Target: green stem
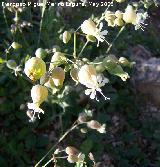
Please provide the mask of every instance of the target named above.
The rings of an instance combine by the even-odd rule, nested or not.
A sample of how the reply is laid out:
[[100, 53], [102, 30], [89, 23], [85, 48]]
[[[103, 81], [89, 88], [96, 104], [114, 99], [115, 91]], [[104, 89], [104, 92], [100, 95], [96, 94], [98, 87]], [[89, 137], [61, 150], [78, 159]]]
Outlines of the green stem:
[[88, 40], [87, 40], [82, 49], [78, 55], [78, 58], [81, 56], [84, 50], [89, 42]]
[[47, 0], [43, 0], [43, 4], [41, 16], [40, 26], [39, 31], [38, 41], [37, 46], [38, 48], [40, 41], [41, 35], [43, 22], [44, 12], [45, 12]]
[[5, 8], [3, 6], [3, 16], [5, 21], [6, 27], [8, 31], [9, 35], [10, 33], [12, 37], [13, 37], [12, 33], [11, 33], [7, 19], [6, 13], [5, 12]]
[[74, 123], [71, 128], [66, 131], [61, 137], [56, 144], [51, 147], [50, 149], [41, 159], [34, 167], [38, 167], [39, 164], [48, 156], [59, 143], [72, 131], [79, 125], [77, 122], [78, 121], [74, 122]]
[[109, 43], [109, 46], [106, 52], [107, 53], [110, 51], [114, 43], [123, 31], [125, 27], [125, 24], [123, 27], [122, 26], [120, 30], [114, 39], [110, 45]]
[[76, 32], [74, 32], [74, 48], [73, 57], [76, 58]]

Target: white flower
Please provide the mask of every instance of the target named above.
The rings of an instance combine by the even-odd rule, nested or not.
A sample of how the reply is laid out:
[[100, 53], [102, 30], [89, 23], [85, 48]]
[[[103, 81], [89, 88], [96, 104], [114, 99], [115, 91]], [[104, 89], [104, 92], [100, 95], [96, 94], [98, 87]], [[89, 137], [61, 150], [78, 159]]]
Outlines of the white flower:
[[97, 75], [96, 71], [94, 67], [95, 66], [89, 65], [86, 65], [82, 66], [78, 73], [78, 78], [80, 83], [84, 85], [88, 88], [90, 89], [86, 89], [85, 92], [86, 95], [90, 95], [91, 100], [92, 99], [95, 99], [95, 97], [98, 102], [99, 100], [97, 99], [96, 92], [99, 92], [105, 99], [105, 100], [110, 98], [105, 97], [100, 88], [101, 87], [105, 85], [107, 82], [108, 84], [108, 79], [106, 78], [101, 74]]
[[98, 42], [97, 46], [99, 46], [99, 42], [103, 42], [105, 41], [105, 37], [104, 36], [108, 34], [108, 31], [107, 30], [101, 31], [103, 27], [103, 23], [100, 23], [100, 24], [99, 28], [97, 28], [95, 23], [90, 19], [86, 20], [81, 24], [81, 29], [83, 32], [84, 33], [87, 35], [91, 35], [97, 38]]
[[139, 29], [140, 27], [144, 32], [144, 29], [147, 24], [144, 23], [148, 16], [148, 13], [146, 12], [138, 12], [136, 18], [135, 23], [134, 21], [135, 26], [135, 30]]
[[34, 103], [28, 103], [27, 105], [29, 110], [32, 110], [33, 114], [31, 118], [30, 119], [31, 123], [32, 122], [37, 118], [35, 116], [37, 112], [38, 115], [39, 120], [40, 118], [39, 114], [42, 113], [44, 114], [44, 111], [40, 108], [38, 107], [40, 106]]
[[39, 115], [41, 113], [45, 114], [44, 113], [44, 112], [40, 107], [41, 103], [43, 103], [47, 97], [48, 95], [48, 91], [46, 87], [41, 85], [36, 85], [32, 87], [31, 91], [31, 95], [33, 103], [28, 103], [28, 106], [27, 104], [29, 111], [30, 109], [33, 113], [34, 114], [30, 117], [32, 122], [36, 119], [35, 115], [36, 113], [38, 114], [38, 118], [40, 118]]
[[101, 126], [99, 129], [96, 130], [100, 133], [106, 133], [106, 124], [104, 124], [102, 125]]

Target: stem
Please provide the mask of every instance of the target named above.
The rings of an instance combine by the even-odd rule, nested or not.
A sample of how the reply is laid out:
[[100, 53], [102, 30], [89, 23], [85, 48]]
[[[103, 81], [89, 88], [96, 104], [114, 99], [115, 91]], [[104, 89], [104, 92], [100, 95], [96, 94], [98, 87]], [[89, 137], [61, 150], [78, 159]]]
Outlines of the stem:
[[10, 33], [12, 37], [13, 37], [12, 33], [11, 33], [7, 19], [5, 11], [5, 8], [3, 6], [3, 16], [5, 21], [6, 27], [9, 33], [9, 35]]
[[73, 57], [76, 58], [76, 32], [74, 32], [74, 48]]
[[43, 0], [43, 4], [41, 16], [40, 26], [39, 31], [38, 41], [37, 46], [38, 47], [40, 42], [41, 34], [43, 22], [44, 12], [45, 12], [47, 0]]
[[53, 158], [51, 158], [46, 164], [41, 167], [46, 167], [49, 163], [53, 161]]
[[123, 31], [125, 27], [125, 24], [123, 27], [122, 26], [120, 30], [114, 39], [110, 45], [109, 43], [109, 46], [106, 52], [107, 53], [110, 51], [113, 45], [116, 40], [120, 35]]
[[34, 167], [38, 167], [39, 164], [49, 155], [52, 151], [64, 138], [72, 131], [79, 125], [77, 122], [78, 121], [75, 121], [71, 128], [66, 131], [60, 138], [57, 143], [50, 148], [50, 149], [41, 159]]
[[80, 57], [88, 43], [90, 42], [87, 40], [79, 54], [78, 55], [78, 59]]

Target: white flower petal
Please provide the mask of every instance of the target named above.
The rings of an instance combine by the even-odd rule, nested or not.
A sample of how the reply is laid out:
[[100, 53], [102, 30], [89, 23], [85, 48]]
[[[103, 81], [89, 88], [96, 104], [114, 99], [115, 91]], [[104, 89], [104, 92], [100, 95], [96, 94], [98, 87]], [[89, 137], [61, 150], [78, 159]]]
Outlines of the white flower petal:
[[86, 95], [90, 95], [92, 91], [92, 89], [86, 89], [85, 92]]
[[95, 99], [96, 95], [96, 91], [94, 90], [92, 90], [90, 97], [91, 99]]

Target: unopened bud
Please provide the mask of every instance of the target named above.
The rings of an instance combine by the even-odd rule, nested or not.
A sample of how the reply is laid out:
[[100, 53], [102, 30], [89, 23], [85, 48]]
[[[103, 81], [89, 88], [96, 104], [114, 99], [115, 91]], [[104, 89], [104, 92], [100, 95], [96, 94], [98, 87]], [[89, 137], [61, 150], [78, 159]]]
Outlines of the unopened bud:
[[40, 48], [38, 48], [35, 53], [36, 57], [41, 58], [42, 59], [46, 57], [47, 53], [44, 49]]
[[97, 73], [101, 73], [105, 71], [105, 68], [102, 63], [97, 65], [96, 66], [96, 71]]
[[60, 52], [61, 49], [60, 48], [58, 45], [54, 45], [52, 49], [52, 50], [55, 54], [55, 52]]
[[81, 123], [83, 123], [87, 122], [87, 114], [83, 112], [84, 113], [80, 113], [78, 117], [78, 121]]
[[68, 146], [67, 148], [66, 146], [65, 152], [69, 155], [78, 155], [79, 153], [79, 152], [76, 148], [72, 146]]
[[18, 64], [14, 61], [16, 60], [8, 60], [6, 63], [6, 64], [8, 68], [13, 70], [16, 69], [17, 65]]
[[68, 43], [71, 38], [71, 33], [69, 31], [65, 31], [63, 34], [63, 41], [65, 44]]
[[87, 122], [87, 126], [92, 129], [96, 129], [96, 130], [100, 128], [101, 126], [101, 125], [98, 121], [94, 120], [90, 120], [92, 121]]
[[22, 48], [22, 45], [18, 44], [20, 43], [15, 42], [14, 41], [11, 45], [13, 49], [18, 50], [16, 49]]
[[87, 129], [86, 128], [82, 128], [80, 129], [81, 133], [85, 133], [83, 134], [87, 133]]
[[49, 70], [51, 70], [60, 65], [64, 63], [66, 59], [66, 58], [63, 53], [59, 52], [55, 52], [51, 59], [51, 61], [50, 65]]
[[128, 66], [130, 64], [128, 60], [124, 57], [120, 57], [119, 59], [119, 63], [124, 66]]
[[124, 21], [122, 19], [116, 18], [114, 22], [115, 25], [118, 26], [123, 26], [124, 25]]

